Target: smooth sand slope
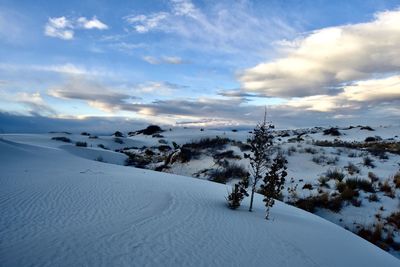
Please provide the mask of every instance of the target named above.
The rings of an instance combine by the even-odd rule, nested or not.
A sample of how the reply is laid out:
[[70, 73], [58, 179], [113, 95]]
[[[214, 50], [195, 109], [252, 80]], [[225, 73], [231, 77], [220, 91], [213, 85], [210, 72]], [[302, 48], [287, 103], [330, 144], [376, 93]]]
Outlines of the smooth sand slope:
[[255, 211], [249, 214], [246, 209], [248, 203], [244, 202], [244, 207], [236, 211], [229, 210], [225, 204], [226, 186], [202, 180], [92, 161], [79, 157], [61, 149], [22, 144], [0, 139], [0, 266], [217, 266], [400, 266], [399, 260], [353, 234], [323, 219], [279, 202], [272, 210], [271, 221], [264, 220], [264, 207], [259, 195], [256, 200]]

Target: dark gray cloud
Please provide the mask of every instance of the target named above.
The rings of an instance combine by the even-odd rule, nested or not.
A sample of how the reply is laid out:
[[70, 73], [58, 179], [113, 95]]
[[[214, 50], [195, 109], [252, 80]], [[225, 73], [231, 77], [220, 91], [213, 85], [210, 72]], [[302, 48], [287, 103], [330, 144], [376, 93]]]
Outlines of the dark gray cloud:
[[231, 89], [229, 90], [219, 90], [217, 93], [218, 95], [226, 97], [235, 97], [244, 98], [259, 97], [263, 97], [262, 95], [253, 93], [249, 93], [239, 89]]
[[70, 119], [50, 118], [45, 116], [41, 116], [37, 114], [32, 116], [21, 115], [3, 112], [0, 112], [0, 133], [46, 133], [52, 131], [65, 131], [75, 133], [79, 133], [83, 131], [87, 131], [96, 134], [111, 134], [117, 130], [124, 131], [129, 131], [141, 129], [150, 123], [148, 122], [134, 119], [130, 119], [119, 117], [90, 117], [83, 119]]
[[54, 97], [69, 99], [74, 99], [83, 100], [87, 101], [90, 105], [103, 110], [112, 112], [111, 111], [120, 109], [120, 107], [125, 105], [129, 101], [139, 98], [119, 91], [116, 91], [98, 82], [92, 80], [88, 80], [78, 75], [69, 77], [66, 83], [60, 86], [52, 88], [48, 91], [48, 94]]
[[[162, 121], [167, 124], [213, 126], [239, 125], [254, 125], [262, 118], [265, 106], [262, 102], [268, 103], [268, 99], [237, 90], [228, 90], [219, 92], [220, 97], [199, 98], [187, 99], [179, 98], [173, 99], [171, 94], [170, 99], [158, 100], [147, 103], [120, 91], [115, 91], [106, 86], [99, 83], [76, 79], [70, 81], [63, 86], [50, 90], [51, 95], [63, 98], [85, 100], [92, 106], [109, 112], [124, 111], [132, 112], [132, 116], [136, 116], [151, 121]], [[319, 126], [352, 123], [356, 124], [369, 123], [375, 124], [372, 120], [388, 123], [395, 121], [399, 113], [399, 102], [396, 91], [398, 87], [398, 77], [390, 77], [383, 80], [365, 82], [345, 87], [340, 94], [332, 96], [328, 95], [293, 99], [282, 104], [268, 105], [268, 113], [272, 120], [281, 127], [290, 127]], [[180, 89], [184, 86], [163, 82], [153, 82], [130, 90], [130, 92], [150, 93], [155, 92], [160, 95], [160, 90], [172, 91]], [[248, 98], [258, 98], [256, 106]], [[385, 83], [385, 88], [376, 90], [381, 83]], [[379, 111], [385, 109], [385, 114]]]

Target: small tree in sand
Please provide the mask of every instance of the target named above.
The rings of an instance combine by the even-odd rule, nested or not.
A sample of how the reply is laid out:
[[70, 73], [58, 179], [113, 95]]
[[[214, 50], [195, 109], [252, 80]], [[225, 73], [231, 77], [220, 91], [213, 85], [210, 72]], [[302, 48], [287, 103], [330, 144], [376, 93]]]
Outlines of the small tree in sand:
[[245, 154], [245, 158], [248, 158], [250, 161], [250, 170], [249, 185], [251, 188], [251, 195], [249, 211], [252, 211], [253, 204], [254, 194], [256, 190], [257, 183], [263, 178], [268, 168], [270, 160], [271, 148], [273, 144], [273, 136], [270, 131], [275, 127], [266, 121], [266, 112], [265, 110], [264, 118], [262, 122], [258, 124], [247, 141], [250, 145], [252, 154]]
[[236, 209], [241, 206], [240, 205], [245, 196], [249, 196], [247, 192], [244, 187], [243, 188], [242, 182], [240, 182], [233, 185], [231, 193], [227, 196], [228, 207], [232, 209]]
[[274, 205], [275, 199], [279, 198], [285, 182], [285, 178], [287, 175], [286, 168], [287, 161], [284, 156], [279, 152], [274, 159], [271, 166], [264, 176], [263, 183], [260, 187], [261, 187], [261, 191], [264, 196], [263, 202], [265, 202], [266, 210], [266, 215], [265, 217], [268, 221], [270, 208]]

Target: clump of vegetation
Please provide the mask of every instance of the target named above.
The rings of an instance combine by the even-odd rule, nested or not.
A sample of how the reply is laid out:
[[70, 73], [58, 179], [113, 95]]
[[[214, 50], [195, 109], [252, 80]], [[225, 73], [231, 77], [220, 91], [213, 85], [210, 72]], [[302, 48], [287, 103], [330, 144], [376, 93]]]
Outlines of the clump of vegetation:
[[392, 224], [394, 226], [399, 230], [400, 230], [400, 211], [395, 212], [391, 213], [387, 219], [388, 223]]
[[115, 143], [119, 144], [123, 144], [124, 143], [123, 139], [119, 138], [120, 137], [116, 137], [113, 139]]
[[363, 162], [364, 166], [371, 167], [371, 168], [375, 168], [375, 165], [373, 164], [374, 160], [367, 156], [363, 158]]
[[329, 188], [329, 184], [327, 183], [330, 179], [328, 177], [322, 176], [318, 178], [318, 180], [320, 184], [320, 186], [326, 187]]
[[326, 159], [326, 157], [324, 156], [313, 156], [312, 159], [313, 162], [317, 164], [320, 164], [325, 163]]
[[172, 141], [172, 144], [175, 150], [179, 149], [180, 147], [176, 142]]
[[374, 129], [369, 126], [361, 126], [360, 129], [361, 130], [376, 131]]
[[378, 202], [379, 200], [378, 196], [376, 196], [378, 195], [374, 193], [374, 194], [369, 195], [368, 198], [369, 202]]
[[364, 149], [372, 153], [372, 152], [377, 151], [383, 151], [398, 154], [400, 154], [400, 142], [392, 141], [367, 142], [349, 142], [338, 140], [333, 141], [323, 140], [318, 140], [313, 142], [314, 145], [325, 147], [344, 147], [352, 149]]
[[249, 151], [251, 150], [251, 146], [249, 144], [241, 142], [242, 141], [234, 141], [233, 144], [234, 145], [238, 147], [239, 147], [239, 148], [242, 152]]
[[397, 250], [400, 250], [400, 244], [395, 242], [394, 243], [392, 231], [387, 231], [386, 237], [383, 236], [383, 232], [384, 228], [382, 223], [376, 223], [374, 226], [365, 228], [366, 227], [363, 227], [359, 230], [357, 234], [361, 237], [374, 244], [382, 249], [386, 251], [390, 250], [390, 248]]
[[358, 153], [357, 153], [353, 151], [352, 151], [348, 153], [348, 157], [353, 158], [358, 157]]
[[345, 182], [347, 186], [348, 187], [354, 190], [355, 189], [363, 190], [363, 191], [367, 192], [371, 192], [371, 193], [375, 192], [371, 182], [363, 179], [355, 178], [347, 178]]
[[151, 157], [155, 155], [155, 153], [150, 149], [146, 149], [144, 152], [144, 153], [147, 157]]
[[168, 144], [168, 141], [164, 139], [160, 139], [157, 141], [161, 144]]
[[345, 174], [338, 169], [336, 168], [334, 169], [329, 169], [326, 174], [326, 177], [330, 179], [336, 180], [340, 182], [345, 178]]
[[381, 141], [382, 139], [381, 137], [377, 136], [371, 137], [373, 136], [370, 136], [368, 137], [363, 141], [368, 142], [374, 142]]
[[391, 186], [392, 185], [390, 185], [388, 180], [387, 180], [382, 184], [380, 184], [380, 190], [385, 193], [386, 196], [393, 198], [395, 197], [395, 193]]
[[221, 149], [223, 149], [231, 140], [227, 138], [222, 138], [218, 136], [214, 137], [216, 138], [203, 138], [197, 141], [194, 141], [191, 143], [184, 144], [182, 147], [184, 147], [192, 149], [199, 150], [211, 148], [216, 150]]
[[151, 125], [146, 128], [141, 130], [139, 130], [135, 132], [130, 132], [129, 135], [143, 134], [144, 135], [152, 135], [160, 133], [165, 131], [162, 128], [157, 125]]
[[313, 188], [312, 184], [308, 183], [307, 183], [303, 185], [302, 189], [305, 189], [312, 190]]
[[60, 141], [62, 142], [71, 143], [71, 139], [70, 139], [66, 137], [53, 137], [52, 140]]
[[295, 146], [290, 146], [287, 150], [287, 155], [290, 156], [294, 153], [298, 151], [297, 150]]
[[112, 135], [115, 137], [120, 138], [124, 137], [123, 133], [119, 131], [117, 131]]
[[307, 153], [312, 154], [316, 154], [317, 152], [317, 150], [311, 147], [306, 147], [305, 149], [304, 147], [304, 152]]
[[230, 180], [235, 178], [240, 179], [244, 177], [248, 177], [250, 175], [249, 174], [246, 169], [242, 166], [237, 164], [231, 163], [227, 162], [229, 161], [224, 161], [221, 167], [212, 171], [209, 175], [209, 179], [212, 181], [224, 184]]
[[234, 151], [232, 150], [228, 150], [226, 151], [214, 154], [213, 157], [215, 160], [228, 159], [236, 159], [240, 160], [241, 158], [241, 156], [234, 154]]
[[87, 147], [87, 143], [85, 142], [79, 141], [75, 143], [76, 146], [81, 147]]
[[348, 172], [351, 176], [352, 175], [360, 173], [360, 169], [355, 165], [353, 163], [349, 162], [347, 166], [344, 167]]
[[[339, 189], [341, 199], [344, 200], [350, 201], [359, 196], [359, 192], [351, 188], [345, 184], [343, 185], [345, 186], [338, 186], [338, 191]], [[338, 184], [342, 184], [344, 183], [340, 183]]]
[[148, 158], [139, 154], [128, 152], [124, 152], [128, 157], [125, 161], [125, 165], [128, 166], [133, 166], [139, 168], [144, 168], [149, 164], [151, 163], [151, 159]]
[[105, 144], [98, 144], [97, 146], [100, 148], [107, 150], [109, 149], [103, 145]]
[[394, 183], [396, 188], [400, 188], [400, 172], [397, 172], [393, 177], [393, 181]]
[[339, 128], [337, 128], [331, 127], [333, 128], [326, 129], [323, 131], [324, 135], [338, 136], [342, 135], [341, 134], [338, 129]]
[[376, 224], [375, 228], [373, 230], [366, 228], [362, 228], [359, 230], [357, 234], [361, 237], [376, 245], [378, 245], [378, 241], [380, 241], [382, 237], [382, 225], [380, 224]]
[[286, 131], [282, 133], [278, 136], [283, 137], [288, 137], [291, 135]]
[[375, 174], [372, 172], [368, 172], [368, 178], [371, 180], [371, 184], [372, 183], [379, 181], [379, 177]]
[[248, 196], [248, 194], [244, 188], [239, 185], [241, 184], [236, 184], [232, 187], [232, 191], [231, 192], [226, 199], [227, 199], [228, 205], [228, 207], [232, 209], [237, 209], [239, 206], [240, 208], [241, 203], [245, 196]]
[[183, 147], [178, 148], [175, 152], [168, 156], [168, 157], [166, 160], [165, 164], [173, 164], [173, 163], [178, 161], [182, 163], [186, 163], [192, 160], [193, 159], [197, 159], [199, 158], [201, 154], [200, 151], [192, 149], [191, 148], [186, 146], [181, 146]]
[[316, 208], [323, 208], [328, 209], [334, 212], [338, 212], [341, 210], [342, 206], [342, 201], [340, 197], [335, 197], [329, 198], [329, 197], [328, 193], [318, 194], [320, 195], [311, 196], [306, 198], [300, 199], [293, 203], [292, 204], [297, 207], [312, 213], [316, 212]]
[[166, 145], [160, 145], [159, 147], [158, 145], [158, 150], [162, 152], [164, 152], [172, 150], [172, 148], [170, 146]]
[[336, 165], [338, 163], [339, 159], [339, 157], [335, 156], [337, 157], [327, 157], [326, 159], [326, 163], [329, 165]]

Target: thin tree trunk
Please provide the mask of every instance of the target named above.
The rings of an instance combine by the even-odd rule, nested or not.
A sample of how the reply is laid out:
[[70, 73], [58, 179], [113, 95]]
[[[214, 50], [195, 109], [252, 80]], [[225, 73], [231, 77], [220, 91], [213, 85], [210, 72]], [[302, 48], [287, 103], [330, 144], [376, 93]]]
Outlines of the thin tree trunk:
[[259, 166], [257, 166], [256, 169], [253, 182], [252, 184], [252, 188], [250, 204], [249, 211], [252, 212], [253, 200], [256, 187], [259, 177], [260, 169], [259, 171]]
[[251, 198], [250, 203], [249, 211], [252, 212], [253, 201], [255, 190], [255, 186], [252, 186]]

